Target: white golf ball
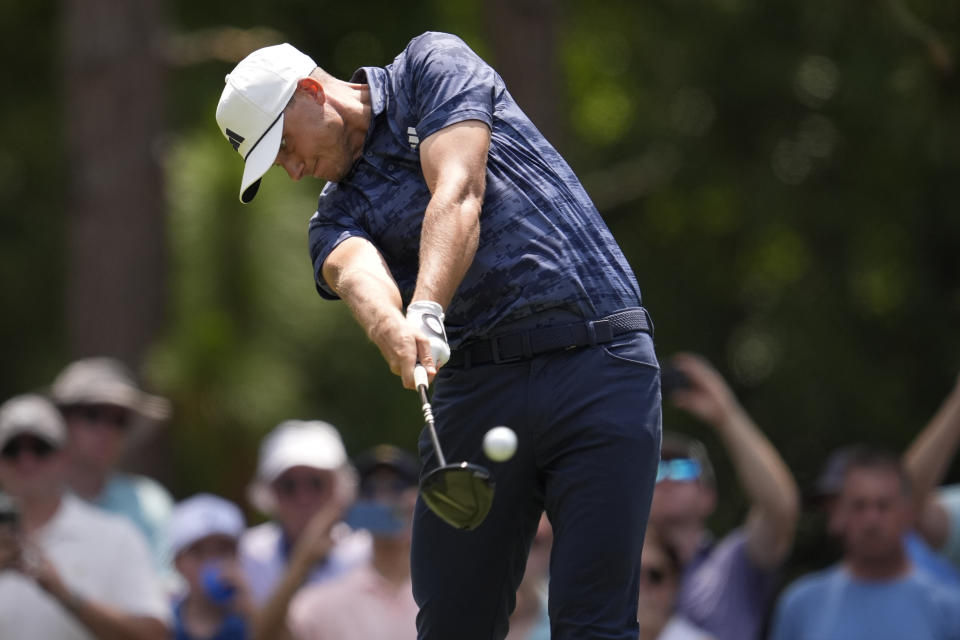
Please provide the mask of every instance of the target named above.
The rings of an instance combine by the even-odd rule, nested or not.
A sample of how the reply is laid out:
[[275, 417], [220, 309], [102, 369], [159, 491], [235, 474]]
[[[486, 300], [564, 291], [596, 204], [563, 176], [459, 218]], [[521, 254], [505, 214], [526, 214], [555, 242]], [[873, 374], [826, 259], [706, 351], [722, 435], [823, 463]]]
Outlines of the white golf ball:
[[495, 462], [503, 462], [509, 459], [515, 454], [517, 447], [517, 436], [513, 430], [505, 426], [498, 426], [489, 430], [485, 435], [483, 441], [483, 450], [487, 458]]

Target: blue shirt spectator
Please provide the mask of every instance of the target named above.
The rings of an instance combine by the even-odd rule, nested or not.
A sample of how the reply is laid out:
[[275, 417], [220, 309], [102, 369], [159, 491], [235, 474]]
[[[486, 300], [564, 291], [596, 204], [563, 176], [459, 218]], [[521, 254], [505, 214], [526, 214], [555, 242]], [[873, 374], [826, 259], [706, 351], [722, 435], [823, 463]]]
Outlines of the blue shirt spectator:
[[912, 521], [911, 500], [907, 477], [897, 455], [857, 447], [849, 452], [844, 463], [841, 487], [831, 514], [831, 527], [842, 539], [844, 550], [842, 562], [833, 568], [799, 580], [786, 591], [778, 604], [772, 628], [771, 640], [903, 640], [954, 640], [960, 638], [960, 591], [949, 587], [913, 566], [903, 542]]
[[174, 502], [168, 491], [157, 482], [147, 477], [116, 471], [120, 461], [131, 445], [169, 417], [170, 405], [166, 399], [146, 393], [140, 389], [131, 372], [120, 362], [111, 358], [95, 357], [74, 361], [58, 375], [51, 386], [51, 397], [64, 415], [69, 433], [68, 452], [70, 463], [69, 486], [77, 495], [90, 503], [126, 518], [141, 531], [149, 543], [156, 567], [167, 577], [171, 575], [169, 550], [165, 535]]
[[859, 580], [840, 564], [829, 569], [801, 579], [788, 589], [777, 606], [769, 640], [944, 640], [960, 638], [960, 592], [946, 588], [922, 572], [912, 571], [901, 577], [884, 581]]

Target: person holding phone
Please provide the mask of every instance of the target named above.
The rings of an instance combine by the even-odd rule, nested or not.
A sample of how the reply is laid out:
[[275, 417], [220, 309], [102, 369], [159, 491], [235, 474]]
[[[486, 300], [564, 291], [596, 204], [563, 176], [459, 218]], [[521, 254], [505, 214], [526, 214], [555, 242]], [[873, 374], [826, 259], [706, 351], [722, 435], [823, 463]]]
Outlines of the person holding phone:
[[55, 639], [60, 640], [159, 640], [168, 638], [168, 607], [144, 537], [126, 520], [91, 506], [66, 491], [67, 461], [64, 451], [68, 430], [57, 408], [44, 397], [33, 394], [16, 396], [0, 406], [0, 484], [17, 503], [18, 511], [6, 509], [5, 524], [0, 527], [0, 638], [7, 640]]
[[296, 640], [412, 640], [417, 637], [416, 618], [418, 609], [413, 597], [410, 569], [410, 551], [413, 515], [417, 497], [418, 465], [409, 453], [388, 445], [381, 445], [357, 456], [355, 462], [360, 478], [358, 499], [348, 513], [346, 520], [352, 527], [369, 531], [373, 539], [373, 554], [370, 562], [335, 580], [305, 587], [293, 601], [289, 610], [288, 627]]

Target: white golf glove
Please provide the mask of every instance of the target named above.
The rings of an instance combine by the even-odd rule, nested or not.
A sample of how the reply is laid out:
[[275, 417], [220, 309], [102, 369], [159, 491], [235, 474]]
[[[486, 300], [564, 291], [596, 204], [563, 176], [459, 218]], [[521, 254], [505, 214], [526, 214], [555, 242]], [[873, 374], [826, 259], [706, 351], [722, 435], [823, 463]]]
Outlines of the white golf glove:
[[444, 317], [443, 309], [439, 303], [428, 301], [414, 301], [407, 306], [406, 317], [407, 321], [429, 338], [431, 353], [437, 369], [448, 361], [450, 356], [450, 351], [443, 323]]

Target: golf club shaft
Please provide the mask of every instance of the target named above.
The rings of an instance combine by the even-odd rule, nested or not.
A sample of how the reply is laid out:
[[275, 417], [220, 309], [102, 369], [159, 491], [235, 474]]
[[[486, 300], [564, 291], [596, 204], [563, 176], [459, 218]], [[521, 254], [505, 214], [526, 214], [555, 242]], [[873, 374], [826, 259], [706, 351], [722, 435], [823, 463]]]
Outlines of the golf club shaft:
[[425, 422], [441, 467], [446, 466], [446, 460], [441, 448], [435, 426], [431, 405], [427, 393], [427, 374], [422, 365], [417, 364], [414, 373], [415, 381], [420, 397], [422, 405], [422, 410]]

